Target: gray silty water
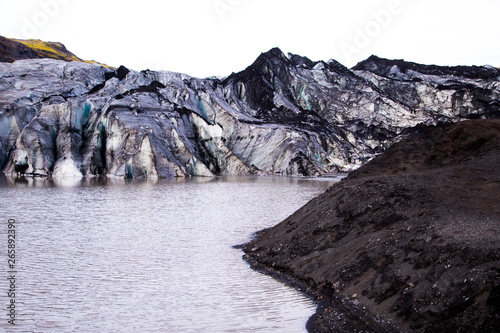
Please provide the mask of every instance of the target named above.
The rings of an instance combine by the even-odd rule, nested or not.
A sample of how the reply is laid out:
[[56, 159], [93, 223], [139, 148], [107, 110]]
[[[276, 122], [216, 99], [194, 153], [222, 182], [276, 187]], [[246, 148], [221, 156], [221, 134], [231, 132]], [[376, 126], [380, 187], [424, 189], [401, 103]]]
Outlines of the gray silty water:
[[[315, 196], [322, 192], [335, 181], [276, 178], [249, 178], [230, 178], [125, 182], [86, 180], [81, 181], [29, 179], [23, 182], [4, 180], [0, 192], [0, 215], [6, 224], [11, 217], [17, 222], [16, 246], [17, 278], [16, 311], [17, 331], [54, 332], [84, 331], [89, 332], [122, 331], [169, 332], [305, 332], [305, 321], [316, 310], [312, 301], [288, 286], [252, 270], [241, 258], [242, 252], [231, 246], [248, 241], [254, 232], [278, 223]], [[6, 226], [1, 228], [3, 243], [0, 247], [2, 261], [7, 262]], [[0, 292], [0, 303], [7, 305], [8, 300], [5, 292]], [[0, 327], [7, 328], [7, 316], [0, 323]], [[8, 287], [5, 281], [0, 287], [5, 291]]]

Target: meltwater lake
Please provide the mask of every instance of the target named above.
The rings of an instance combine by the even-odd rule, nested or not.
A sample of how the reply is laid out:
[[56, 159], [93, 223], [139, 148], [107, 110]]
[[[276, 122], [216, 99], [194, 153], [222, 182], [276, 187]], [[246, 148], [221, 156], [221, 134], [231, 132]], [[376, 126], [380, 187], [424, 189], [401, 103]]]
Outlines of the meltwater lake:
[[[305, 332], [305, 322], [316, 311], [313, 302], [299, 292], [272, 278], [254, 271], [242, 259], [243, 252], [232, 246], [249, 241], [254, 232], [277, 224], [340, 179], [305, 179], [273, 177], [223, 177], [186, 179], [133, 181], [101, 179], [66, 180], [22, 179], [17, 180], [0, 178], [0, 308], [0, 331], [32, 332]], [[8, 324], [7, 307], [8, 303], [7, 224], [9, 219], [16, 220], [16, 327]]]

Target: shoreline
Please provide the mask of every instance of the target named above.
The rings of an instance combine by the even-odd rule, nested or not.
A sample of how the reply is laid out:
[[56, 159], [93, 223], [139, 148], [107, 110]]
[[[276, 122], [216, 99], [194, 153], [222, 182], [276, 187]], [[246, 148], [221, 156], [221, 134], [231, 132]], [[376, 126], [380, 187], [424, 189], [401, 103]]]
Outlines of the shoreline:
[[312, 300], [316, 306], [316, 311], [307, 321], [305, 327], [308, 333], [321, 333], [329, 330], [333, 332], [354, 332], [356, 329], [359, 333], [368, 328], [373, 329], [375, 328], [377, 333], [395, 333], [399, 331], [386, 323], [381, 322], [382, 319], [371, 318], [367, 311], [363, 310], [362, 307], [351, 302], [347, 298], [343, 299], [339, 297], [332, 298], [322, 294], [318, 294], [306, 285], [294, 277], [269, 267], [263, 265], [250, 256], [244, 255], [243, 258], [250, 266], [254, 270], [271, 277], [297, 290]]
[[317, 302], [317, 312], [306, 323], [309, 332], [449, 332], [465, 331], [481, 333], [500, 330], [500, 203], [497, 198], [500, 191], [500, 120], [475, 120], [455, 124], [424, 128], [365, 165], [308, 203], [278, 225], [258, 232], [255, 238], [243, 246], [244, 258], [253, 268], [270, 275], [303, 292]]

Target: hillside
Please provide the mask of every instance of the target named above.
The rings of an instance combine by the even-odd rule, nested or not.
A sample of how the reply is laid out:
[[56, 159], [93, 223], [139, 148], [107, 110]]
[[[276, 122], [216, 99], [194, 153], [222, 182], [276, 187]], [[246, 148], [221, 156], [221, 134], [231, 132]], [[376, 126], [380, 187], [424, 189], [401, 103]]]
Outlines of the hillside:
[[454, 124], [420, 128], [410, 136], [347, 177], [276, 226], [259, 233], [256, 239], [245, 245], [246, 259], [256, 268], [283, 279], [306, 291], [319, 301], [318, 313], [309, 320], [308, 327], [310, 332], [352, 332], [356, 331], [382, 332], [498, 332], [500, 328], [500, 203], [500, 120], [471, 120]]
[[66, 61], [74, 61], [90, 63], [98, 63], [95, 61], [89, 61], [81, 59], [67, 49], [62, 43], [54, 42], [46, 42], [39, 40], [32, 39], [26, 40], [16, 39], [12, 39], [0, 36], [0, 62], [13, 62], [17, 60], [30, 59], [42, 59], [44, 58], [61, 60]]

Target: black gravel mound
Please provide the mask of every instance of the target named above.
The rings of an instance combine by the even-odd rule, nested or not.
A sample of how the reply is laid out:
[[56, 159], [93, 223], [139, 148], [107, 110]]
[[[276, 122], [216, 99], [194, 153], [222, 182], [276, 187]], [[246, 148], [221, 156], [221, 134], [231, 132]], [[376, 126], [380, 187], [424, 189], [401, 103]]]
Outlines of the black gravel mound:
[[316, 298], [319, 304], [317, 313], [309, 320], [307, 329], [313, 332], [500, 332], [500, 120], [472, 120], [449, 125], [416, 129], [414, 134], [394, 146], [306, 205], [277, 226], [260, 232], [257, 238], [244, 246], [245, 257], [254, 267], [285, 280]]

